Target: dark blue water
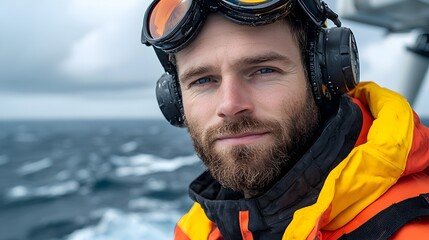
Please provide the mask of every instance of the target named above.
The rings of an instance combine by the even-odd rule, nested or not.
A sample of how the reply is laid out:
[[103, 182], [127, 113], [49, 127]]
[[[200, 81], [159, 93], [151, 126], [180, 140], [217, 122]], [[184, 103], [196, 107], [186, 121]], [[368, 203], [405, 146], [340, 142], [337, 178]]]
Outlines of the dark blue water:
[[[187, 185], [204, 169], [194, 153], [189, 137], [184, 129], [173, 128], [163, 120], [116, 120], [114, 121], [52, 121], [0, 122], [0, 240], [39, 240], [60, 239], [75, 240], [172, 239], [174, 225], [179, 218], [191, 205], [187, 192]], [[422, 121], [428, 126], [429, 118]]]
[[194, 152], [189, 138], [185, 130], [172, 127], [162, 120], [117, 120], [113, 121], [54, 121], [0, 122], [0, 240], [25, 239], [37, 240], [56, 239], [171, 239], [175, 222], [189, 207], [191, 203], [187, 195], [187, 187], [190, 181], [202, 171], [202, 167]]

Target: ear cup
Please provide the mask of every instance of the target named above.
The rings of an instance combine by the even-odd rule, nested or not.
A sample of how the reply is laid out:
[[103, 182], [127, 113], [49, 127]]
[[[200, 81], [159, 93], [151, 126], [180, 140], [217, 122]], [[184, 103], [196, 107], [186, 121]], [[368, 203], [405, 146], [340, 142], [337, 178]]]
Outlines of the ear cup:
[[313, 41], [309, 40], [308, 51], [308, 62], [309, 76], [315, 100], [320, 106], [355, 88], [359, 82], [359, 63], [358, 52], [355, 39], [351, 30], [343, 27], [335, 27], [327, 29], [320, 29]]
[[171, 75], [167, 73], [164, 73], [157, 82], [156, 87], [156, 95], [159, 106], [164, 116], [171, 125], [178, 127], [184, 127], [183, 107], [182, 102], [180, 89], [177, 81], [174, 75]]
[[333, 27], [325, 30], [325, 52], [326, 76], [324, 76], [324, 82], [332, 95], [341, 95], [350, 91], [358, 85], [359, 81], [359, 63], [358, 52], [354, 35], [350, 29], [342, 27]]

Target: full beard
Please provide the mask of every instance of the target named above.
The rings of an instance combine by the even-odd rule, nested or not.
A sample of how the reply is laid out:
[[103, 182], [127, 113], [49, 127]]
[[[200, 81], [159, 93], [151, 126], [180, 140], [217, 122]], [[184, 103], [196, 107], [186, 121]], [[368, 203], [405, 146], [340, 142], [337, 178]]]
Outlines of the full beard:
[[[253, 117], [245, 115], [223, 122], [206, 130], [199, 128], [197, 123], [187, 119], [186, 123], [194, 145], [195, 150], [214, 178], [219, 181], [222, 186], [243, 193], [248, 197], [254, 197], [262, 194], [284, 175], [301, 157], [314, 141], [316, 129], [319, 123], [320, 113], [313, 100], [310, 95], [303, 104], [290, 104], [283, 103], [285, 111], [282, 117], [282, 121], [258, 120]], [[269, 132], [273, 137], [274, 141], [270, 144], [259, 144], [239, 145], [227, 148], [217, 150], [215, 147], [216, 137], [228, 134], [237, 134], [258, 131]]]

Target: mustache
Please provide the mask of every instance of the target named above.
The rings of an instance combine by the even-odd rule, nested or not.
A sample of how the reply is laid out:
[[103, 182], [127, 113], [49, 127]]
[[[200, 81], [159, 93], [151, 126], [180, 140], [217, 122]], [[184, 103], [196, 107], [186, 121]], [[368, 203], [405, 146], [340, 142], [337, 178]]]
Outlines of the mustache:
[[272, 121], [265, 121], [256, 119], [252, 117], [246, 116], [241, 117], [226, 121], [211, 127], [207, 129], [206, 133], [206, 137], [209, 143], [213, 142], [218, 138], [227, 135], [232, 135], [244, 133], [248, 132], [263, 131], [273, 132], [278, 129], [279, 123]]

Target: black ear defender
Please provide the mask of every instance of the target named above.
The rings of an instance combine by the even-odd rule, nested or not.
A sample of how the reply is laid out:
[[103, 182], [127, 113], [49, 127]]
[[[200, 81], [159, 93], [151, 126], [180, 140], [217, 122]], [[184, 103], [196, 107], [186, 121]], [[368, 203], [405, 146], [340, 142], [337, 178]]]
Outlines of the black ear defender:
[[154, 46], [154, 50], [163, 67], [165, 72], [158, 80], [155, 88], [156, 92], [156, 96], [160, 110], [168, 122], [172, 125], [178, 127], [185, 127], [184, 114], [182, 101], [182, 97], [180, 87], [177, 77], [176, 68], [175, 64], [171, 60], [169, 54], [166, 53], [159, 49]]
[[180, 87], [174, 74], [164, 73], [158, 80], [156, 86], [156, 95], [159, 107], [164, 116], [171, 125], [178, 127], [185, 127], [184, 120], [183, 107], [181, 94]]
[[[297, 0], [303, 13], [297, 13], [306, 16], [302, 21], [307, 23], [307, 34], [306, 59], [308, 74], [316, 103], [322, 107], [338, 100], [339, 96], [352, 90], [359, 84], [359, 60], [356, 42], [352, 31], [342, 26], [337, 14], [331, 10], [325, 2], [320, 0]], [[326, 22], [329, 18], [336, 26], [331, 28], [327, 28]]]
[[360, 70], [357, 46], [353, 33], [350, 29], [342, 27], [334, 27], [336, 28], [331, 28], [324, 31], [325, 35], [325, 48], [326, 76], [323, 78], [331, 94], [340, 95], [349, 92], [357, 86], [360, 80], [359, 77]]
[[334, 27], [326, 29], [320, 29], [314, 42], [310, 40], [308, 61], [309, 67], [309, 76], [316, 102], [323, 105], [326, 101], [330, 101], [336, 99], [341, 95], [350, 91], [358, 85], [360, 72], [358, 52], [356, 42], [353, 34], [350, 29], [343, 27]]

